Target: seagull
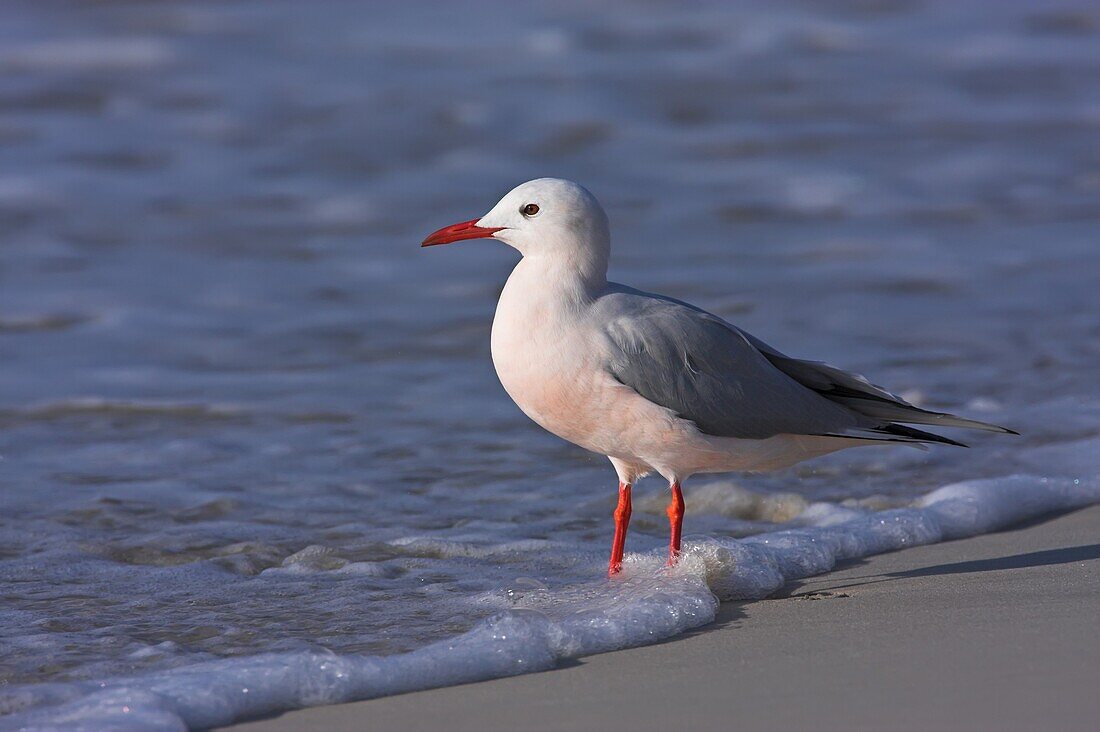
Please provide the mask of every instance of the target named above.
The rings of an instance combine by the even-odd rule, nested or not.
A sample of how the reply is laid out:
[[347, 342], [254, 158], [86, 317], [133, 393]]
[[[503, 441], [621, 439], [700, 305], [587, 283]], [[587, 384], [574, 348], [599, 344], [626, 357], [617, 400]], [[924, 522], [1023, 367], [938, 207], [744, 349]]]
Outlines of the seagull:
[[582, 186], [566, 179], [541, 178], [516, 186], [483, 217], [435, 230], [420, 246], [426, 247], [488, 237], [510, 245], [522, 255], [499, 296], [491, 333], [491, 353], [497, 375], [507, 393], [528, 417], [552, 434], [609, 459], [620, 481], [608, 575], [621, 572], [634, 482], [650, 473], [660, 474], [670, 485], [671, 499], [666, 511], [670, 524], [669, 566], [680, 556], [684, 501], [680, 485], [693, 474], [768, 471], [851, 447], [897, 443], [966, 445], [906, 424], [929, 425], [1019, 434], [1003, 427], [919, 408], [856, 374], [819, 362], [790, 357], [723, 319], [686, 302], [607, 281], [610, 247], [609, 219], [595, 197]]

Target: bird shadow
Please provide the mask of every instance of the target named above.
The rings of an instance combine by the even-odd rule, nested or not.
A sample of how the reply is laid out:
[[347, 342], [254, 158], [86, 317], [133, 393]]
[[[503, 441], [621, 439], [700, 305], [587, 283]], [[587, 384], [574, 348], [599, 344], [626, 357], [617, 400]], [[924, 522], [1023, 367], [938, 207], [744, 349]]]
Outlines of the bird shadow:
[[903, 571], [886, 573], [886, 577], [912, 577], [940, 575], [1058, 565], [1096, 559], [1100, 559], [1100, 543], [1037, 551], [1008, 556], [943, 564]]
[[857, 581], [829, 586], [830, 591], [886, 582], [900, 579], [1005, 570], [1058, 565], [1100, 559], [1100, 543], [1023, 553], [1007, 556], [940, 564], [906, 570], [854, 578]]

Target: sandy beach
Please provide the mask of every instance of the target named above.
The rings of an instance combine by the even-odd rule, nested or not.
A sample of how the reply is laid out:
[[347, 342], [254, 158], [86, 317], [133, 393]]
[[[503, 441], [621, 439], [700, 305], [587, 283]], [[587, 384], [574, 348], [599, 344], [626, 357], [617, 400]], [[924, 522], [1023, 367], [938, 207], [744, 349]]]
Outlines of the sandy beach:
[[549, 672], [296, 712], [227, 728], [240, 731], [400, 729], [490, 730], [520, 727], [527, 730], [630, 729], [634, 730], [787, 729], [1093, 729], [1100, 712], [1095, 685], [1100, 669], [1100, 507], [1093, 507], [1003, 532], [876, 556], [787, 587], [780, 597], [759, 602], [724, 604], [718, 622], [689, 635], [656, 645], [594, 656]]

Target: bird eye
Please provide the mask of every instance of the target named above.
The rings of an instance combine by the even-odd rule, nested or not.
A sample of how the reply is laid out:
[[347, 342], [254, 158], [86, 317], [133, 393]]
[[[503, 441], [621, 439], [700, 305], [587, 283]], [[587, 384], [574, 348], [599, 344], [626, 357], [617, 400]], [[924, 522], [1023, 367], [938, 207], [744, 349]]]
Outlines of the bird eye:
[[540, 209], [538, 205], [534, 203], [529, 203], [521, 208], [521, 212], [524, 216], [531, 217], [535, 216], [539, 213]]

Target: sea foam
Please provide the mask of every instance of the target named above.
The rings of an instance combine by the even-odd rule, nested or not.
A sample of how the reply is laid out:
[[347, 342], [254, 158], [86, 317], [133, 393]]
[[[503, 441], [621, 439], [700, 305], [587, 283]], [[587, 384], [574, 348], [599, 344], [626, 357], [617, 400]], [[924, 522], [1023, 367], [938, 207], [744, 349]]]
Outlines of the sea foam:
[[930, 493], [909, 507], [872, 512], [822, 503], [811, 504], [798, 518], [800, 527], [739, 539], [708, 538], [688, 543], [682, 562], [669, 570], [657, 554], [628, 554], [623, 575], [550, 591], [537, 586], [514, 595], [514, 608], [482, 621], [467, 633], [407, 653], [380, 657], [307, 652], [265, 654], [199, 663], [141, 676], [94, 681], [17, 686], [0, 694], [0, 730], [70, 729], [169, 730], [201, 729], [291, 709], [349, 701], [551, 669], [566, 659], [651, 643], [712, 622], [720, 600], [752, 600], [767, 597], [790, 581], [829, 571], [840, 561], [998, 530], [1026, 519], [1100, 502], [1100, 479], [1047, 478], [1017, 475], [950, 484]]

